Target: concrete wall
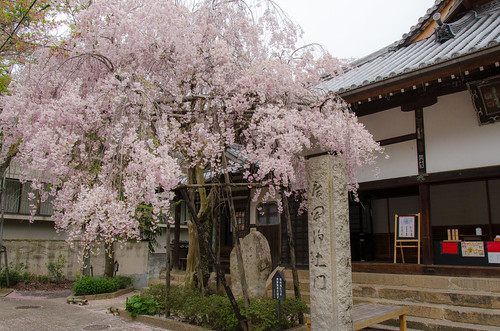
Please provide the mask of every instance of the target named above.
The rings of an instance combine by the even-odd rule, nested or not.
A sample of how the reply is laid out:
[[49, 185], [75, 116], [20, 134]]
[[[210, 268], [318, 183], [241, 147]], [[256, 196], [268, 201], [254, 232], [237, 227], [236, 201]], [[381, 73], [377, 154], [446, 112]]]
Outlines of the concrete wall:
[[[70, 279], [81, 275], [81, 265], [78, 260], [78, 250], [72, 249], [64, 240], [14, 240], [8, 239], [3, 241], [7, 249], [9, 262], [16, 266], [22, 263], [27, 267], [27, 271], [39, 275], [48, 275], [47, 264], [50, 259], [54, 260], [62, 253], [65, 257], [66, 261], [64, 271], [65, 275]], [[115, 257], [119, 264], [119, 268], [118, 275], [132, 275], [138, 278], [143, 278], [148, 272], [148, 246], [147, 242], [130, 242], [123, 246], [115, 248]], [[90, 264], [93, 268], [93, 273], [96, 277], [102, 275], [104, 270], [104, 259], [103, 250], [101, 247], [99, 255], [91, 257]]]
[[5, 239], [28, 239], [57, 240], [65, 240], [67, 237], [65, 233], [57, 233], [54, 227], [54, 222], [47, 217], [42, 219], [38, 217], [31, 224], [25, 215], [6, 215], [3, 237]]

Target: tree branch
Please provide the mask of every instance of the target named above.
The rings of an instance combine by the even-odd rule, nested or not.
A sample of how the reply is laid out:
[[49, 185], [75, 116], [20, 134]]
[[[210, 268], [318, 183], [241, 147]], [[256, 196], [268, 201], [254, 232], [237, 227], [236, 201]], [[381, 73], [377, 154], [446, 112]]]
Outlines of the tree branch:
[[35, 4], [37, 0], [34, 0], [28, 9], [23, 15], [23, 16], [14, 29], [0, 47], [0, 54], [3, 50], [3, 49], [9, 40], [13, 37], [17, 30], [25, 19], [32, 8]]

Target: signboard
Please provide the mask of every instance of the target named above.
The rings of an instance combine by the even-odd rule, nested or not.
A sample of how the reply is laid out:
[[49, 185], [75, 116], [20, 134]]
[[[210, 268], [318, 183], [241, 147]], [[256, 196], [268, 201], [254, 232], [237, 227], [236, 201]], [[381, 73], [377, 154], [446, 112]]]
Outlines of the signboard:
[[409, 216], [399, 216], [396, 218], [397, 240], [407, 240], [418, 239], [418, 215], [411, 215]]
[[402, 261], [405, 264], [403, 248], [417, 248], [417, 261], [420, 265], [420, 251], [421, 247], [420, 242], [420, 214], [408, 215], [401, 215], [396, 214], [395, 217], [394, 260], [394, 263], [397, 263], [397, 249], [400, 248]]
[[285, 300], [286, 298], [286, 281], [282, 273], [281, 273], [278, 269], [272, 279], [272, 298], [274, 299], [281, 300]]
[[464, 257], [485, 257], [484, 244], [482, 241], [473, 242], [475, 241], [471, 241], [467, 242], [463, 242], [461, 243], [462, 255]]

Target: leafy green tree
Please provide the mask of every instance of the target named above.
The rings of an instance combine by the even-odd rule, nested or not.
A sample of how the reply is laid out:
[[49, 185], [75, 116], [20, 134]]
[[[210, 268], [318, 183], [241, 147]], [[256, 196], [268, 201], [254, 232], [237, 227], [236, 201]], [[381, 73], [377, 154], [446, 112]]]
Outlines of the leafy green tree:
[[14, 64], [24, 63], [38, 45], [45, 45], [48, 40], [54, 36], [54, 32], [57, 26], [56, 14], [61, 7], [62, 3], [46, 0], [0, 0], [0, 93], [5, 93], [11, 80], [11, 72]]

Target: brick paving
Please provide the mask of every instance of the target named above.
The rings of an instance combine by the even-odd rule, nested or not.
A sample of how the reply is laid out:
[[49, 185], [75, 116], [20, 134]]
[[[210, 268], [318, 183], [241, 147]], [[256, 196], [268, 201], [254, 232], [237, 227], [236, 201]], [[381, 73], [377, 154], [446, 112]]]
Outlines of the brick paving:
[[108, 307], [124, 307], [126, 297], [130, 297], [133, 293], [110, 299], [89, 301], [88, 306], [82, 306], [65, 303], [70, 291], [34, 292], [19, 292], [15, 291], [3, 297], [0, 295], [0, 331], [31, 331], [94, 330], [117, 330], [160, 331], [165, 329], [127, 320], [118, 316], [108, 313]]

